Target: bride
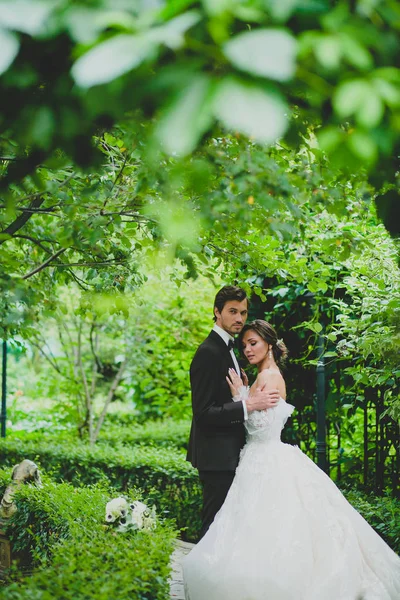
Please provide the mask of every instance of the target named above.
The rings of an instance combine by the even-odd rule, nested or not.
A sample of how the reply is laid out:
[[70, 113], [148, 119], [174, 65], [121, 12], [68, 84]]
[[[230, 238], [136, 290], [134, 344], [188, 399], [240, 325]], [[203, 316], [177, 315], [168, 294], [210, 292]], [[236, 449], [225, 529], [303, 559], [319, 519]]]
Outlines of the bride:
[[296, 447], [281, 442], [280, 433], [295, 408], [286, 402], [285, 382], [278, 367], [287, 350], [270, 324], [261, 320], [256, 320], [243, 328], [239, 340], [247, 360], [258, 368], [257, 380], [249, 390], [232, 370], [228, 375], [234, 400], [242, 399], [266, 383], [267, 389], [278, 388], [281, 398], [276, 407], [251, 413], [246, 423], [247, 442], [242, 451], [234, 480], [226, 499], [207, 533], [183, 561], [186, 600], [400, 600], [400, 559], [347, 501], [327, 475]]

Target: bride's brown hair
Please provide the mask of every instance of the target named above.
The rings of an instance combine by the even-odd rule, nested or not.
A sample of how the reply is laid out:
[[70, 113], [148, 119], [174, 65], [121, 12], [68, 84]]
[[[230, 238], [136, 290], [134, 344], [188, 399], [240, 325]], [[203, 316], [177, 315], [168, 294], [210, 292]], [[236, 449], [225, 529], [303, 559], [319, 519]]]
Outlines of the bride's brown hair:
[[275, 361], [280, 368], [284, 366], [288, 353], [287, 348], [282, 339], [278, 339], [276, 331], [270, 323], [260, 319], [257, 319], [244, 326], [239, 336], [239, 346], [242, 352], [243, 335], [244, 337], [245, 332], [251, 330], [258, 334], [265, 342], [272, 346], [272, 350]]

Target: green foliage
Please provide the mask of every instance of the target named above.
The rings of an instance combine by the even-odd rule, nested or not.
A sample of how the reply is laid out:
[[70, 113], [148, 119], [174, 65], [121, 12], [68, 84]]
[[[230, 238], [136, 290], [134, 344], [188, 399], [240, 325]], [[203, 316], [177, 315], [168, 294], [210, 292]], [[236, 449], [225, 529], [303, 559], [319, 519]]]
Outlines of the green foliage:
[[[0, 212], [7, 234], [1, 242], [5, 266], [2, 302], [3, 325], [9, 336], [18, 331], [29, 337], [32, 331], [25, 323], [35, 323], [38, 311], [49, 314], [57, 308], [57, 297], [54, 284], [70, 281], [84, 289], [90, 299], [103, 292], [97, 302], [123, 315], [129, 305], [119, 293], [129, 294], [143, 284], [149, 273], [176, 258], [185, 264], [186, 270], [173, 268], [169, 276], [181, 282], [200, 273], [212, 278], [218, 269], [224, 280], [238, 279], [258, 294], [264, 294], [256, 280], [262, 275], [274, 275], [304, 283], [314, 292], [326, 290], [332, 270], [320, 262], [340, 263], [352, 253], [363, 251], [364, 218], [368, 220], [374, 191], [362, 174], [344, 176], [331, 168], [318, 150], [314, 135], [310, 131], [297, 152], [281, 144], [268, 150], [240, 136], [216, 137], [205, 143], [195, 156], [188, 158], [166, 157], [155, 151], [149, 163], [142, 132], [132, 120], [128, 120], [111, 134], [107, 133], [97, 141], [108, 159], [105, 169], [87, 176], [72, 172], [64, 175], [66, 186], [65, 193], [53, 184], [57, 173], [42, 167], [40, 181], [24, 180], [26, 189], [12, 188], [9, 208]], [[22, 234], [18, 213], [31, 196], [41, 198], [40, 208], [30, 207]]]
[[352, 505], [369, 523], [390, 546], [395, 552], [400, 553], [400, 501], [389, 495], [382, 496], [368, 495], [356, 490], [348, 488], [343, 490], [346, 497]]
[[[33, 575], [19, 582], [3, 587], [0, 592], [0, 599], [14, 599], [46, 597], [76, 599], [106, 599], [110, 597], [148, 599], [169, 597], [169, 558], [175, 533], [169, 524], [159, 522], [156, 531], [119, 534], [104, 524], [105, 506], [109, 499], [111, 490], [103, 487], [75, 488], [66, 483], [58, 484], [47, 481], [41, 489], [24, 485], [16, 494], [18, 510], [8, 525], [8, 531], [14, 550], [28, 552], [36, 561], [36, 569]], [[6, 478], [1, 474], [1, 493], [6, 485]]]
[[[51, 316], [37, 320], [37, 326], [30, 331], [30, 350], [37, 350], [45, 360], [46, 366], [50, 365], [53, 371], [48, 378], [50, 384], [47, 391], [51, 395], [59, 398], [60, 392], [75, 409], [74, 419], [81, 437], [88, 436], [91, 443], [96, 441], [110, 403], [113, 401], [128, 363], [128, 342], [126, 334], [126, 317], [110, 313], [104, 298], [100, 309], [100, 299], [87, 293], [77, 292], [71, 286], [67, 288], [58, 287], [57, 292], [57, 301]], [[101, 405], [97, 415], [95, 409], [95, 400], [100, 392], [102, 396]], [[40, 366], [36, 361], [35, 368], [37, 374], [40, 370]]]
[[[20, 176], [60, 147], [81, 164], [91, 164], [94, 159], [90, 138], [99, 124], [107, 124], [121, 118], [129, 109], [144, 108], [149, 115], [160, 114], [156, 131], [170, 151], [191, 152], [216, 120], [225, 126], [268, 142], [283, 134], [287, 127], [285, 112], [287, 103], [301, 106], [301, 121], [325, 122], [320, 142], [343, 166], [373, 165], [380, 154], [384, 159], [394, 154], [398, 143], [400, 98], [398, 93], [399, 71], [396, 60], [399, 44], [398, 11], [394, 3], [357, 1], [354, 5], [343, 1], [333, 5], [325, 0], [304, 3], [300, 0], [282, 3], [273, 1], [245, 0], [230, 2], [161, 2], [157, 5], [116, 3], [112, 0], [49, 3], [42, 0], [31, 0], [28, 12], [23, 1], [3, 0], [0, 17], [3, 52], [0, 68], [2, 89], [7, 91], [9, 101], [1, 106], [5, 116], [2, 133], [18, 143], [22, 159], [23, 147], [30, 147], [30, 155], [12, 170]], [[292, 121], [290, 134], [297, 133], [298, 123]], [[21, 19], [20, 14], [33, 15]]]
[[137, 421], [130, 424], [126, 424], [122, 425], [121, 421], [105, 425], [99, 437], [98, 443], [105, 443], [113, 447], [119, 444], [130, 446], [137, 444], [160, 447], [171, 447], [186, 450], [189, 438], [190, 428], [190, 419], [179, 421], [171, 420], [151, 422], [147, 421], [139, 425]]
[[180, 419], [191, 415], [189, 368], [196, 348], [207, 335], [213, 326], [212, 313], [213, 300], [216, 292], [215, 286], [201, 276], [189, 286], [185, 283], [178, 287], [166, 279], [154, 277], [147, 282], [136, 296], [139, 308], [133, 311], [128, 322], [129, 340], [130, 368], [121, 389], [121, 398], [132, 398], [137, 417], [141, 422], [151, 418], [169, 418]]
[[[91, 452], [85, 446], [63, 442], [56, 449], [54, 444], [33, 442], [24, 443], [25, 449], [21, 451], [21, 443], [17, 441], [9, 441], [0, 443], [0, 448], [6, 462], [11, 464], [28, 454], [40, 461], [43, 470], [52, 471], [52, 476], [59, 480], [68, 480], [80, 485], [90, 484], [96, 481], [105, 481], [105, 477], [116, 488], [125, 490], [133, 486], [140, 487], [143, 491], [145, 498], [156, 503], [159, 513], [164, 510], [165, 514], [176, 519], [178, 526], [184, 528], [183, 536], [190, 540], [196, 540], [199, 532], [202, 497], [196, 472], [185, 462], [183, 456], [177, 453], [171, 448], [161, 450], [138, 448], [128, 451], [122, 448], [112, 449], [106, 446]], [[388, 495], [384, 496], [370, 495], [347, 487], [343, 489], [349, 501], [376, 530], [395, 551], [399, 551], [400, 540], [398, 523], [400, 507], [398, 501]], [[77, 493], [87, 493], [79, 488]], [[6, 476], [3, 480], [6, 485]]]
[[156, 504], [159, 513], [176, 520], [177, 527], [184, 530], [182, 534], [189, 539], [196, 538], [200, 525], [201, 492], [197, 471], [186, 461], [182, 452], [172, 448], [163, 449], [137, 446], [130, 448], [121, 445], [114, 448], [104, 444], [91, 448], [82, 443], [60, 439], [56, 445], [53, 441], [23, 441], [14, 438], [6, 441], [0, 440], [0, 449], [5, 465], [12, 465], [24, 458], [30, 457], [57, 481], [68, 481], [76, 485], [90, 485], [97, 482], [108, 482], [117, 490], [126, 490], [133, 487], [141, 489], [149, 502]]
[[[105, 444], [114, 448], [122, 445], [130, 447], [137, 445], [186, 450], [188, 442], [190, 429], [190, 420], [176, 420], [170, 419], [163, 421], [151, 421], [139, 422], [135, 416], [130, 413], [125, 415], [109, 414], [96, 444]], [[26, 428], [8, 432], [7, 439], [12, 439], [16, 438], [22, 441], [33, 441], [37, 442], [63, 439], [72, 442], [76, 439], [76, 431], [73, 427], [54, 430], [50, 420], [45, 418], [52, 412], [49, 411], [43, 415], [42, 428], [40, 421], [37, 427], [30, 431]]]
[[[37, 318], [37, 326], [30, 328], [30, 339], [24, 343], [26, 354], [10, 362], [10, 391], [14, 396], [9, 415], [15, 427], [28, 429], [41, 428], [40, 421], [45, 421], [60, 430], [69, 423], [76, 426], [81, 437], [88, 437], [94, 443], [101, 431], [103, 419], [109, 409], [113, 409], [115, 399], [140, 422], [152, 418], [182, 418], [191, 414], [189, 367], [196, 347], [208, 334], [212, 326], [212, 308], [215, 286], [203, 276], [190, 284], [170, 281], [167, 275], [150, 277], [133, 301], [128, 297], [120, 298], [125, 314], [114, 312], [109, 298], [76, 291], [72, 286], [57, 289], [57, 302], [52, 313]], [[34, 405], [38, 423], [32, 423], [29, 414], [24, 418], [23, 413], [28, 405]], [[45, 415], [40, 408], [44, 404], [54, 407], [56, 418], [49, 410]], [[18, 374], [29, 369], [31, 377], [23, 378]], [[183, 270], [175, 270], [179, 278]], [[23, 423], [16, 423], [22, 417]]]

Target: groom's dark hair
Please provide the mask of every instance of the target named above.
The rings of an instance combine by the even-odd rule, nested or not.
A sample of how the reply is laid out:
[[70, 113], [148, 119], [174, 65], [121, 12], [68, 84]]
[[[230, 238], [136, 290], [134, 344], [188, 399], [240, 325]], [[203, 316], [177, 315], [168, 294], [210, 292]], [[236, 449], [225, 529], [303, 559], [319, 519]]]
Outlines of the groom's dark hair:
[[[214, 304], [214, 310], [216, 307], [220, 313], [223, 309], [224, 305], [229, 301], [238, 301], [240, 302], [246, 299], [249, 304], [246, 292], [241, 287], [228, 285], [220, 289], [217, 293], [215, 297]], [[216, 317], [214, 313], [214, 321], [216, 321]]]

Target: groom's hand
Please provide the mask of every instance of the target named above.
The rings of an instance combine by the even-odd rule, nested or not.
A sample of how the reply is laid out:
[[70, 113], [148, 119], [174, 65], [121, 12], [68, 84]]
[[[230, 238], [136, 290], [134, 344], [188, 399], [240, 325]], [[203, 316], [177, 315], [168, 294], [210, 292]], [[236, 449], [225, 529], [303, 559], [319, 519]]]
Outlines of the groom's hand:
[[255, 392], [246, 400], [246, 404], [248, 412], [251, 412], [255, 410], [265, 410], [272, 407], [276, 406], [280, 398], [280, 392], [276, 389], [266, 391], [261, 388], [257, 388]]

